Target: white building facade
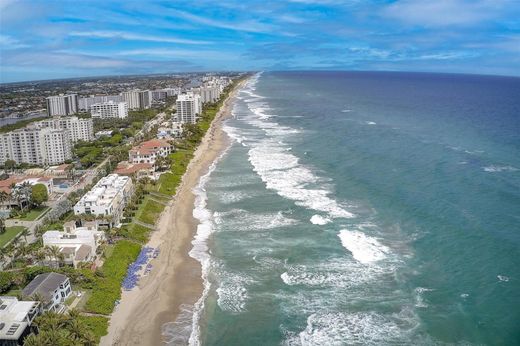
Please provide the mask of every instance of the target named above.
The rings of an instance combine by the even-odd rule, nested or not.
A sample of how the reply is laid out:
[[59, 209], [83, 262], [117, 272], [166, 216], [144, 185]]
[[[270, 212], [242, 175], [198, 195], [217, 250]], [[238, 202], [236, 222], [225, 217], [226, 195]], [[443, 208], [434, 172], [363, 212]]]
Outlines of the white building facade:
[[177, 114], [177, 119], [182, 123], [189, 123], [194, 124], [197, 120], [197, 116], [201, 114], [202, 110], [202, 104], [200, 95], [195, 94], [190, 92], [190, 93], [183, 94], [179, 95], [176, 102]]
[[97, 222], [85, 222], [79, 228], [73, 220], [64, 224], [64, 231], [59, 231], [53, 230], [45, 232], [42, 237], [44, 246], [56, 246], [60, 248], [61, 252], [64, 256], [65, 263], [77, 267], [78, 263], [95, 261], [96, 255], [96, 251], [100, 244], [105, 240], [105, 236], [104, 232], [98, 230]]
[[76, 94], [70, 94], [66, 95], [61, 95], [48, 97], [46, 98], [47, 108], [48, 113], [50, 116], [59, 115], [69, 115], [77, 113], [79, 108], [78, 105], [78, 98]]
[[80, 118], [73, 116], [69, 117], [55, 117], [34, 123], [34, 125], [40, 128], [67, 129], [70, 131], [70, 136], [72, 143], [76, 142], [80, 140], [86, 141], [90, 141], [94, 140], [93, 120], [89, 118]]
[[122, 96], [120, 95], [94, 95], [92, 96], [79, 98], [78, 102], [79, 106], [79, 109], [85, 111], [89, 111], [91, 106], [94, 104], [106, 102], [110, 102], [111, 101], [115, 103], [122, 102]]
[[115, 226], [119, 225], [123, 215], [123, 211], [133, 192], [133, 184], [131, 178], [126, 176], [121, 176], [117, 174], [111, 174], [98, 181], [95, 186], [80, 199], [74, 207], [74, 215], [91, 214], [106, 220], [105, 223], [111, 226]]
[[18, 298], [10, 296], [0, 296], [0, 323], [2, 324], [2, 328], [0, 328], [0, 345], [11, 346], [23, 344], [23, 339], [30, 333], [32, 324], [34, 320], [41, 312], [41, 306], [40, 302], [34, 301], [19, 301]]
[[132, 110], [143, 109], [147, 109], [151, 107], [152, 99], [152, 93], [148, 90], [141, 91], [139, 90], [134, 90], [121, 93], [122, 100], [128, 104], [128, 109]]
[[110, 118], [120, 118], [120, 119], [128, 117], [128, 106], [127, 102], [119, 102], [115, 103], [112, 101], [107, 101], [109, 102], [104, 102], [91, 105], [90, 110], [93, 118], [99, 118], [103, 119]]
[[5, 163], [6, 160], [14, 160], [17, 164], [24, 163], [39, 165], [47, 165], [60, 164], [68, 160], [72, 159], [72, 144], [70, 131], [67, 129], [61, 129], [30, 127], [27, 127], [22, 129], [12, 131], [0, 135], [0, 163]]

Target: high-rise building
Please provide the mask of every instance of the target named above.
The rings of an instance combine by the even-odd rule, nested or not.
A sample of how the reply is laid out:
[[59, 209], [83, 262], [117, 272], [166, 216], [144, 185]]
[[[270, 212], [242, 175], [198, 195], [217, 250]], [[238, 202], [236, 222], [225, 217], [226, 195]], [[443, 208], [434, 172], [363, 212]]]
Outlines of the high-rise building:
[[46, 98], [48, 115], [52, 116], [57, 115], [69, 115], [77, 113], [79, 108], [78, 105], [78, 98], [76, 94], [69, 94], [67, 95], [61, 95], [48, 97]]
[[70, 132], [70, 136], [72, 143], [76, 142], [80, 140], [86, 141], [90, 141], [94, 140], [93, 120], [90, 118], [79, 118], [75, 116], [69, 117], [55, 117], [37, 122], [30, 125], [41, 128], [64, 129], [68, 129]]
[[80, 110], [89, 111], [91, 106], [94, 104], [112, 101], [115, 103], [123, 101], [122, 100], [122, 96], [120, 95], [97, 95], [95, 96], [93, 95], [89, 97], [79, 98], [79, 102], [78, 100]]
[[121, 93], [122, 99], [125, 102], [127, 102], [129, 110], [141, 109], [145, 109], [150, 108], [152, 100], [152, 93], [148, 90], [142, 91], [136, 90], [132, 90], [134, 91], [129, 91]]
[[40, 128], [33, 126], [0, 134], [0, 163], [5, 163], [6, 160], [14, 160], [17, 164], [26, 163], [40, 165], [49, 165], [62, 163], [72, 158], [72, 150], [70, 130], [66, 129]]
[[195, 94], [190, 92], [190, 93], [183, 94], [179, 95], [176, 102], [177, 112], [177, 118], [180, 122], [185, 123], [196, 123], [197, 116], [201, 114], [202, 110], [202, 104], [200, 95]]
[[127, 102], [122, 102], [114, 103], [112, 100], [107, 102], [99, 103], [91, 105], [91, 113], [93, 118], [99, 118], [103, 119], [108, 118], [126, 118], [128, 115], [128, 106]]

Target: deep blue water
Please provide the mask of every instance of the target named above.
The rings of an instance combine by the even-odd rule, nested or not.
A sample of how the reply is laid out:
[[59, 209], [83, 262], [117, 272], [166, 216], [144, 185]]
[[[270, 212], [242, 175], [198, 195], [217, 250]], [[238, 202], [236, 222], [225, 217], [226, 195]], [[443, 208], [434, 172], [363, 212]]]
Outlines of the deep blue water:
[[206, 234], [210, 257], [204, 257], [207, 288], [195, 337], [206, 345], [389, 345], [457, 344], [520, 345], [520, 78], [430, 74], [347, 72], [271, 72], [253, 79], [241, 92], [226, 128], [234, 142], [199, 189], [199, 218], [205, 222], [199, 232]]

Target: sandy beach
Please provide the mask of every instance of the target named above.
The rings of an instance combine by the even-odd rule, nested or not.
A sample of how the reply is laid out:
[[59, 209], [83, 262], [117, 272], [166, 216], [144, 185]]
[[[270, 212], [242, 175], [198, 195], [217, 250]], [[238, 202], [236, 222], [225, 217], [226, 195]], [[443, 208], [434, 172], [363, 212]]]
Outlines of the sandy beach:
[[221, 154], [229, 144], [229, 139], [221, 127], [223, 123], [231, 114], [235, 93], [240, 88], [239, 84], [230, 94], [217, 114], [190, 163], [175, 197], [164, 210], [156, 224], [156, 229], [147, 245], [156, 248], [160, 248], [160, 255], [152, 261], [153, 269], [150, 274], [142, 278], [138, 287], [129, 292], [123, 291], [121, 302], [115, 309], [111, 316], [108, 334], [101, 339], [101, 345], [159, 345], [163, 343], [161, 328], [166, 323], [175, 321], [181, 309], [181, 305], [194, 305], [202, 294], [203, 284], [201, 277], [201, 266], [198, 261], [189, 256], [198, 222], [193, 216], [195, 196], [192, 189], [197, 186], [201, 176], [205, 174], [214, 160]]

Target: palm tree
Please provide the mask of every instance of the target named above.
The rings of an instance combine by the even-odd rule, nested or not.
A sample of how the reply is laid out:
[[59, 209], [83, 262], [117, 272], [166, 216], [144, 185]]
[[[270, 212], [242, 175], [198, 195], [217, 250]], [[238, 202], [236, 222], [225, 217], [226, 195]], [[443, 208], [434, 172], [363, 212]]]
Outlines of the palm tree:
[[60, 255], [63, 256], [62, 252], [61, 254], [61, 250], [58, 246], [52, 245], [54, 246], [48, 246], [46, 247], [47, 253], [52, 259], [54, 259], [56, 269], [57, 268], [59, 267], [59, 261]]
[[0, 191], [0, 204], [1, 204], [9, 200], [10, 199], [10, 195], [8, 193], [4, 191]]
[[20, 235], [24, 237], [25, 243], [28, 243], [27, 238], [27, 237], [30, 233], [29, 229], [28, 228], [24, 228], [20, 233]]
[[0, 234], [4, 234], [6, 232], [6, 228], [4, 219], [2, 218], [0, 218]]

